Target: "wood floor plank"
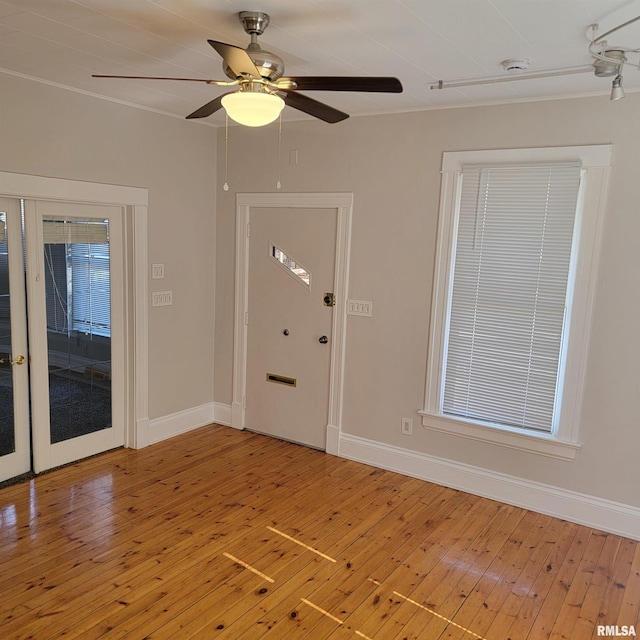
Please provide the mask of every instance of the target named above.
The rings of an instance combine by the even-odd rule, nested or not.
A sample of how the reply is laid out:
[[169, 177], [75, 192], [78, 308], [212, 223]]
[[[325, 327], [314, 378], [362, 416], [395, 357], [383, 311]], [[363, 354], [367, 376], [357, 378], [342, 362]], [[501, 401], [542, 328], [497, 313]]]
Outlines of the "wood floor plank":
[[[528, 609], [531, 622], [531, 634], [535, 637], [548, 638], [561, 615], [561, 610], [569, 587], [573, 582], [585, 550], [585, 546], [592, 532], [587, 527], [575, 527], [575, 532], [567, 549], [560, 543], [554, 551], [555, 558], [545, 565], [545, 572], [551, 583], [545, 591], [538, 585], [535, 592], [538, 602], [532, 601]], [[517, 620], [511, 627], [510, 631], [515, 632]], [[541, 574], [544, 585], [547, 580]], [[547, 566], [551, 568], [547, 572]], [[571, 534], [570, 528], [567, 533]]]
[[494, 616], [484, 636], [488, 638], [508, 638], [508, 630], [516, 619], [522, 602], [522, 598], [528, 594], [530, 589], [530, 568], [543, 566], [546, 548], [546, 540], [554, 539], [559, 525], [550, 517], [529, 512], [525, 517], [526, 526], [521, 532], [521, 537], [516, 539], [517, 551], [505, 570], [496, 586]]
[[614, 574], [617, 565], [616, 561], [621, 541], [618, 536], [606, 535], [605, 542], [597, 562], [574, 628], [574, 633], [577, 637], [595, 635], [597, 624], [617, 625], [622, 623], [616, 618], [612, 621], [601, 616], [603, 600], [608, 587], [614, 581]]
[[[577, 532], [578, 526], [564, 521], [550, 547], [548, 554], [542, 561], [536, 576], [532, 579], [530, 588], [519, 609], [518, 614], [508, 631], [509, 638], [528, 637], [535, 623], [538, 622], [536, 633], [531, 635], [542, 637], [548, 636], [552, 625], [553, 617], [555, 613], [552, 599], [548, 595], [563, 565], [563, 561], [569, 553]], [[543, 604], [547, 604], [551, 611], [547, 610], [544, 617], [538, 617]]]
[[119, 449], [0, 490], [0, 622], [3, 640], [58, 640], [202, 638], [209, 640], [399, 640], [422, 639], [553, 640], [593, 637], [596, 624], [638, 625], [640, 610], [640, 546], [638, 542], [505, 505], [256, 434], [213, 425], [138, 451]]
[[[348, 537], [345, 539], [344, 530], [337, 526], [331, 534], [319, 540], [319, 546], [325, 550], [333, 549], [332, 544], [340, 540], [342, 545], [347, 545], [345, 549], [339, 553], [334, 553], [337, 557], [337, 563], [326, 563], [324, 569], [333, 578], [336, 573], [345, 572], [350, 573], [366, 559], [373, 560], [372, 566], [364, 568], [364, 572], [358, 580], [363, 581], [367, 579], [371, 570], [379, 564], [385, 556], [372, 553], [372, 545], [368, 542], [365, 534], [369, 532], [374, 523], [365, 521], [356, 527], [356, 532], [352, 531], [354, 522], [350, 519]], [[310, 598], [317, 598], [316, 592], [317, 586], [324, 584], [319, 577], [300, 572], [289, 577], [287, 583], [287, 590], [274, 592], [270, 601], [280, 603], [281, 598], [290, 598], [290, 594], [303, 593]], [[396, 521], [402, 527], [406, 526], [405, 518], [409, 515], [407, 508], [406, 501], [395, 504], [384, 498], [393, 496], [393, 490], [388, 489], [379, 498], [377, 508], [382, 511], [376, 515], [375, 505], [369, 505], [368, 511], [374, 515], [374, 519], [382, 523]], [[291, 605], [290, 601], [280, 613], [274, 612], [273, 608], [264, 610], [254, 624], [258, 627], [265, 624], [271, 618], [284, 618], [291, 612], [287, 610]], [[238, 625], [230, 629], [230, 637], [234, 637], [240, 633]], [[361, 555], [358, 555], [356, 543], [362, 545]], [[301, 533], [308, 534], [310, 530], [305, 529]], [[396, 513], [402, 508], [403, 515]], [[390, 504], [394, 504], [393, 510], [389, 509]], [[427, 505], [421, 505], [427, 510]], [[276, 624], [272, 619], [271, 624]], [[341, 588], [336, 584], [337, 589]], [[277, 570], [274, 575], [278, 575]]]
[[553, 626], [549, 637], [553, 640], [560, 640], [564, 638], [571, 638], [579, 615], [581, 607], [585, 600], [597, 562], [606, 540], [606, 534], [595, 531], [590, 531], [590, 535], [586, 545], [576, 573], [572, 580], [567, 586], [567, 592], [559, 612], [558, 618]]
[[[618, 617], [620, 624], [635, 625], [636, 632], [640, 634], [640, 543], [630, 542], [635, 547], [631, 566], [624, 592], [622, 603], [621, 603]], [[613, 608], [610, 612], [610, 619], [615, 619], [616, 612]]]
[[[457, 617], [460, 609], [491, 562], [490, 554], [482, 552], [489, 545], [501, 546], [500, 538], [506, 535], [502, 530], [507, 513], [496, 503], [481, 501], [482, 505], [489, 507], [486, 512], [479, 512], [475, 519], [476, 526], [468, 529], [455, 546], [442, 557], [443, 561], [432, 567], [413, 591], [409, 592], [401, 587], [394, 591], [416, 603], [411, 609], [413, 613], [409, 619], [388, 620], [381, 631], [392, 638], [406, 630], [408, 634], [414, 627], [419, 635], [422, 631], [437, 636], [436, 629], [440, 630], [445, 625], [452, 634], [462, 626]], [[389, 627], [394, 624], [393, 630]]]
[[[106, 569], [117, 563], [119, 575], [128, 575], [147, 567], [151, 566], [165, 555], [166, 547], [161, 535], [160, 539], [152, 538], [148, 540], [139, 542], [135, 547], [134, 554], [125, 553], [125, 549], [131, 546], [129, 542], [124, 542], [119, 545], [115, 553], [111, 550], [92, 559], [92, 562], [103, 562]], [[158, 513], [150, 524], [156, 529], [175, 539], [176, 535], [189, 535], [185, 542], [171, 548], [172, 562], [177, 562], [179, 556], [177, 552], [186, 545], [192, 550], [204, 545], [209, 545], [211, 541], [205, 530], [190, 534], [190, 527], [182, 522], [177, 531], [172, 528], [165, 531], [167, 522], [175, 520], [171, 512], [168, 518], [166, 513], [158, 521]], [[61, 605], [72, 602], [77, 605], [90, 597], [84, 593], [89, 589], [94, 585], [87, 583], [87, 578], [81, 575], [70, 578], [65, 574], [57, 572], [55, 579], [58, 583], [64, 582], [66, 586], [66, 591], [64, 599]], [[52, 584], [46, 583], [38, 586], [43, 592], [38, 596], [32, 587], [28, 594], [31, 605], [42, 606], [51, 598]], [[226, 524], [238, 532], [238, 521]], [[100, 591], [109, 588], [96, 585], [93, 591]], [[21, 620], [13, 620], [16, 624], [21, 625]], [[243, 521], [242, 526], [248, 526], [247, 522]], [[96, 575], [96, 580], [101, 581], [100, 577]], [[53, 629], [55, 624], [48, 626]], [[256, 515], [250, 511], [251, 516]]]
[[[491, 596], [508, 560], [515, 551], [515, 546], [510, 543], [512, 535], [517, 531], [525, 516], [525, 510], [513, 507], [503, 507], [486, 529], [474, 542], [476, 560], [469, 564], [467, 571], [460, 574], [457, 590], [463, 597], [457, 596], [460, 606], [454, 617], [455, 623], [466, 629], [470, 629], [481, 635], [485, 630], [478, 618], [481, 611], [488, 608]], [[424, 612], [416, 607], [414, 614], [397, 637], [409, 636], [413, 629], [418, 636], [424, 626]], [[455, 636], [455, 628], [452, 632]]]
[[[426, 528], [416, 526], [416, 522], [426, 522], [435, 505], [418, 501], [411, 508], [406, 510], [391, 526], [376, 526], [374, 539], [368, 542], [361, 538], [347, 549], [349, 560], [341, 562], [329, 581], [317, 583], [317, 587], [309, 593], [308, 598], [317, 605], [341, 618], [349, 628], [358, 629], [362, 624], [362, 606], [367, 599], [374, 600], [379, 581], [388, 579], [398, 567], [405, 563], [412, 552], [424, 542], [424, 538], [427, 534]], [[320, 622], [320, 628], [314, 630], [313, 637], [322, 638], [327, 626], [332, 629], [326, 615]], [[402, 549], [398, 549], [395, 542], [390, 546], [389, 541], [397, 541], [400, 537], [403, 541]], [[372, 579], [371, 575], [376, 575], [377, 579]]]

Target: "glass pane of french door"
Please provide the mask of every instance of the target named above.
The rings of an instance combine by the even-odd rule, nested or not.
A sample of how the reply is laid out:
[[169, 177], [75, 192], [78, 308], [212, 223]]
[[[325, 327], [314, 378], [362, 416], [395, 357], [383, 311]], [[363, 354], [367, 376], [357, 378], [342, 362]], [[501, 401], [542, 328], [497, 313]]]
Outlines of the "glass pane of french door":
[[122, 445], [124, 441], [123, 384], [121, 347], [123, 322], [121, 208], [104, 206], [37, 201], [31, 204], [33, 216], [27, 206], [28, 269], [30, 328], [30, 345], [42, 355], [32, 367], [32, 410], [34, 425], [34, 468], [39, 471]]
[[52, 444], [104, 429], [108, 429], [112, 423], [111, 397], [110, 267], [109, 232], [109, 220], [99, 220], [44, 216], [43, 223], [45, 270], [45, 293], [47, 324], [47, 343], [49, 370], [50, 438]]
[[31, 466], [30, 451], [30, 438], [26, 314], [23, 246], [20, 199], [0, 198], [0, 482], [28, 472]]

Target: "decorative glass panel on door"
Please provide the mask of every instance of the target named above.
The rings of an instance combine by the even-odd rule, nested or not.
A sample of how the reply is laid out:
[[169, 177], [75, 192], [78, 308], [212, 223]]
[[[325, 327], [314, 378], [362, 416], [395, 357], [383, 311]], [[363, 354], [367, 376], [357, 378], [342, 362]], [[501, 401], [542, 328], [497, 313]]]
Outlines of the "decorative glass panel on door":
[[50, 434], [52, 444], [110, 428], [112, 423], [111, 394], [111, 296], [109, 222], [104, 220], [43, 216], [43, 228], [48, 358], [49, 366]]

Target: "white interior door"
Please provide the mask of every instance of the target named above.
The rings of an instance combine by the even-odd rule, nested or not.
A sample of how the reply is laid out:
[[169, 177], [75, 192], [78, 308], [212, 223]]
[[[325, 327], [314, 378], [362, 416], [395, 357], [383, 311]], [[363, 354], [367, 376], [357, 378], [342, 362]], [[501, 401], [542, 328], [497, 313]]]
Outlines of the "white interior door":
[[27, 355], [27, 333], [22, 224], [19, 199], [0, 198], [0, 482], [28, 472], [31, 468], [31, 454], [29, 412], [29, 365]]
[[38, 472], [123, 445], [125, 420], [124, 401], [124, 339], [123, 212], [122, 207], [27, 200], [25, 204], [25, 221], [27, 248], [27, 283], [29, 326], [33, 468]]
[[337, 215], [336, 209], [310, 208], [251, 208], [250, 227], [249, 263], [246, 404], [246, 427], [253, 430], [325, 450], [328, 417], [333, 307], [325, 304], [325, 295], [334, 293], [334, 281]]

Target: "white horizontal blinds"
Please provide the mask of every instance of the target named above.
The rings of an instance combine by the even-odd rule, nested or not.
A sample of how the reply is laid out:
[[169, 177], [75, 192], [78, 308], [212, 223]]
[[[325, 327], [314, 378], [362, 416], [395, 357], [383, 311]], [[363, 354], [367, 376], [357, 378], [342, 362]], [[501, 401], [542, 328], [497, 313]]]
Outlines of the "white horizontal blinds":
[[88, 334], [110, 336], [110, 318], [111, 314], [110, 295], [110, 266], [109, 245], [105, 243], [76, 243], [71, 245], [72, 275], [72, 325], [74, 329]]
[[444, 374], [443, 413], [489, 423], [548, 431], [552, 430], [575, 218], [581, 167], [572, 163], [528, 166], [464, 167], [455, 252], [455, 261]]
[[108, 227], [105, 221], [94, 222], [46, 219], [43, 222], [43, 230], [44, 244], [98, 243], [103, 244], [108, 243]]
[[53, 261], [61, 270], [58, 275], [54, 267], [51, 273], [56, 275], [56, 290], [66, 289], [67, 312], [71, 329], [92, 335], [110, 336], [110, 263], [108, 221], [104, 221], [67, 219], [44, 219], [43, 224], [43, 231], [46, 256], [47, 246], [50, 253], [57, 250], [55, 245], [65, 245], [65, 263]]

